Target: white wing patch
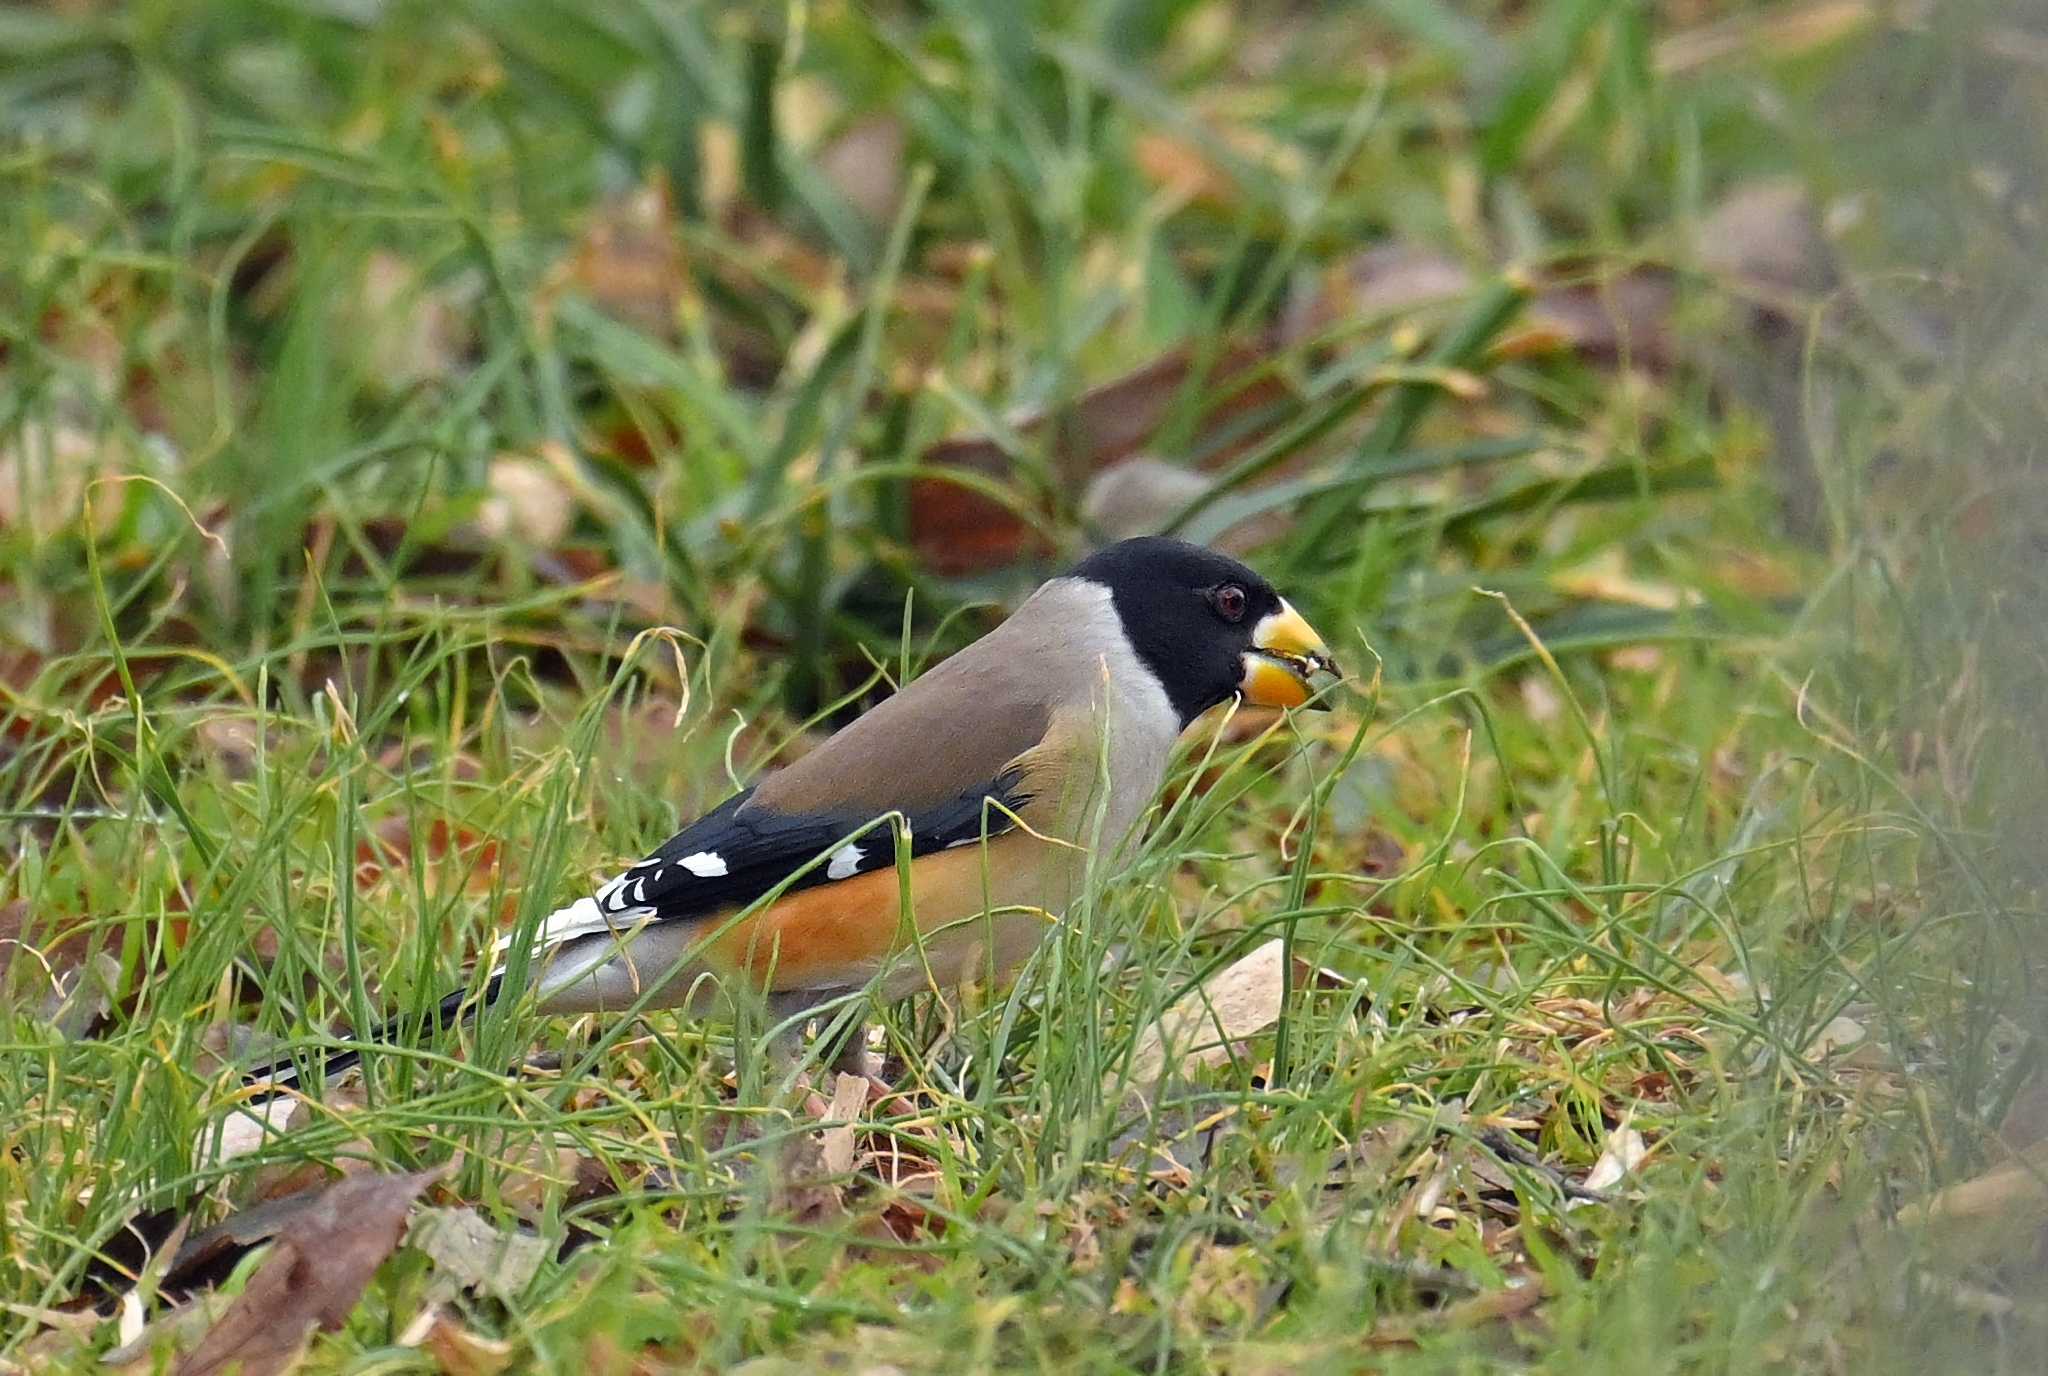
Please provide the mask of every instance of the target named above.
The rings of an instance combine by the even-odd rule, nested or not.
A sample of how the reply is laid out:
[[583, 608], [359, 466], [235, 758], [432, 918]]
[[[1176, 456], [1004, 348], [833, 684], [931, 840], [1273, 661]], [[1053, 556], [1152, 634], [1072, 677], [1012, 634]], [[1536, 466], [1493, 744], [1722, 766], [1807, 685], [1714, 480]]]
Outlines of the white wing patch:
[[[652, 914], [651, 908], [633, 908], [606, 912], [595, 898], [586, 897], [554, 912], [544, 919], [533, 937], [533, 951], [537, 955], [578, 937], [630, 928], [637, 919]], [[507, 933], [496, 942], [495, 954], [501, 956], [511, 947], [515, 933]]]
[[725, 876], [729, 871], [723, 858], [714, 852], [701, 851], [682, 858], [678, 863], [693, 875], [704, 878]]
[[842, 880], [857, 873], [865, 852], [857, 845], [848, 842], [831, 855], [826, 874], [828, 880]]

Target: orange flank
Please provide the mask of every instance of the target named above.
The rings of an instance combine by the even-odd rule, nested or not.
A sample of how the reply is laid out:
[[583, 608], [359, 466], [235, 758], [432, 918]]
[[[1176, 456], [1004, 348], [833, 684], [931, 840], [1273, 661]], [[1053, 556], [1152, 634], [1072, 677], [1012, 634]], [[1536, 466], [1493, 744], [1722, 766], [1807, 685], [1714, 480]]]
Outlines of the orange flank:
[[[768, 992], [864, 983], [892, 956], [912, 948], [913, 939], [900, 915], [901, 877], [893, 867], [791, 893], [767, 908], [726, 927], [708, 946], [706, 963], [716, 969], [744, 970]], [[1020, 832], [988, 842], [921, 856], [911, 870], [911, 899], [919, 937], [933, 939], [928, 952], [936, 965], [951, 964], [969, 949], [984, 946], [983, 923], [964, 921], [1009, 903], [1036, 902], [1044, 896], [1031, 880], [1045, 874], [1050, 846]]]

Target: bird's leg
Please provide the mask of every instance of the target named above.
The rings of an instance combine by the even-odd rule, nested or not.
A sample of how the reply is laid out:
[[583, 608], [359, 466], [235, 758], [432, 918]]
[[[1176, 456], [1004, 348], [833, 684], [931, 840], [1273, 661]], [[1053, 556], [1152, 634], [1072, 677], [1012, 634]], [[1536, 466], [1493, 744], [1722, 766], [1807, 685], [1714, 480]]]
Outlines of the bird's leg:
[[838, 1002], [841, 1006], [820, 1011], [821, 1039], [816, 1056], [833, 1075], [855, 1075], [866, 1081], [877, 1102], [896, 1091], [880, 1074], [882, 1057], [868, 1048], [869, 1024], [863, 1018], [847, 1018], [843, 1000], [855, 990], [847, 989], [769, 994], [765, 1012], [770, 1025], [789, 1024], [768, 1040], [767, 1055], [784, 1073], [804, 1060], [803, 1023], [790, 1021], [806, 1011]]
[[835, 1027], [840, 1019], [834, 1018], [821, 1027], [820, 1057], [835, 1073], [857, 1075], [872, 1081], [878, 1081], [881, 1058], [868, 1049], [870, 1025], [864, 1018], [853, 1018]]
[[[885, 1102], [898, 1094], [898, 1088], [884, 1076], [885, 1055], [869, 1046], [870, 1024], [863, 1019], [855, 1019], [841, 1030], [829, 1052], [829, 1064], [835, 1074], [856, 1076], [866, 1082], [869, 1092], [869, 1102], [878, 1109]], [[907, 1100], [902, 1106], [907, 1110]]]
[[[803, 1016], [822, 1002], [828, 1002], [847, 991], [803, 991], [775, 992], [766, 996], [763, 1006], [765, 1028], [770, 1030], [761, 1042], [766, 1060], [775, 1067], [779, 1078], [785, 1078], [805, 1061], [805, 1033], [809, 1020]], [[837, 1051], [833, 1048], [822, 1048], [828, 1066], [838, 1070]], [[820, 1015], [829, 1035], [831, 1015]]]

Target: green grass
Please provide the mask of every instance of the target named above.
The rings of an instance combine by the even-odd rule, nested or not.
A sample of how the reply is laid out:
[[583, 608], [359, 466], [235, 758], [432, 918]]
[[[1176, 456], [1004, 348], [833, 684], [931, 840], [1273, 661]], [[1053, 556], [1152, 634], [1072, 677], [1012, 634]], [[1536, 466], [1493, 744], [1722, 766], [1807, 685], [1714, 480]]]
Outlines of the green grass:
[[[1330, 1371], [2038, 1370], [2048, 1344], [2039, 1189], [1916, 1225], [1925, 1198], [2011, 1164], [2043, 1059], [2043, 428], [2048, 74], [2030, 17], [1965, 3], [1920, 28], [1842, 6], [1669, 3], [961, 6], [277, 6], [234, 2], [12, 9], [0, 31], [0, 938], [0, 1329], [0, 1364], [84, 1371], [121, 1343], [138, 1214], [213, 1220], [332, 1169], [455, 1167], [436, 1193], [549, 1245], [513, 1295], [462, 1293], [417, 1245], [400, 1249], [306, 1369]], [[902, 1092], [862, 1119], [850, 1172], [825, 1172], [814, 1103], [722, 1022], [535, 1019], [516, 1003], [454, 1039], [388, 1049], [253, 1155], [209, 1163], [246, 1063], [434, 1002], [502, 931], [564, 903], [791, 747], [989, 624], [1004, 602], [1093, 538], [1084, 492], [1119, 420], [1148, 454], [1223, 476], [1156, 514], [1202, 536], [1277, 513], [1250, 554], [1330, 637], [1355, 681], [1329, 717], [1197, 730], [1136, 864], [1099, 882], [1016, 985], [878, 1009]], [[1132, 1074], [1163, 1013], [1275, 937], [1293, 954], [1280, 1019], [1205, 1062], [1182, 1038], [1157, 1082]], [[1827, 232], [1800, 283], [1727, 271], [1728, 249], [1785, 250], [1792, 233], [1703, 241], [1730, 192], [1768, 176], [1803, 186]], [[1360, 250], [1391, 244], [1464, 268], [1466, 286], [1423, 306], [1338, 287]], [[861, 176], [827, 147], [878, 113], [901, 135]], [[1594, 1199], [1586, 1175], [1633, 1132], [1649, 1155]], [[1181, 364], [1108, 399], [1090, 389], [1166, 357]], [[1008, 558], [973, 561], [949, 511]]]

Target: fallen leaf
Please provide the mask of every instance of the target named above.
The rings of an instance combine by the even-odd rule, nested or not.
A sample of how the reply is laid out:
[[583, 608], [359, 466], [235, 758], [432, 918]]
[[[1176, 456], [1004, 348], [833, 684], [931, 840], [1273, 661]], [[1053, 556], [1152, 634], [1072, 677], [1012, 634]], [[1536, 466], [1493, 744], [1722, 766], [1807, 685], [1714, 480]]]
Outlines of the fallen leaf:
[[[1606, 365], [1624, 363], [1660, 370], [1674, 363], [1678, 346], [1671, 327], [1677, 286], [1670, 272], [1649, 267], [1596, 274], [1597, 264], [1568, 275], [1560, 272], [1531, 298], [1518, 321], [1494, 347], [1499, 356], [1514, 358], [1566, 352]], [[1293, 308], [1284, 337], [1293, 340], [1318, 334], [1342, 321], [1388, 322], [1468, 296], [1478, 288], [1478, 278], [1470, 268], [1438, 250], [1391, 242], [1361, 251], [1333, 273], [1318, 292]]]
[[390, 250], [374, 249], [365, 259], [358, 291], [342, 293], [343, 331], [354, 342], [374, 384], [392, 394], [423, 382], [452, 376], [460, 367], [473, 342], [466, 310], [453, 290], [426, 281], [416, 267]]
[[[1204, 473], [1168, 463], [1141, 453], [1104, 467], [1088, 483], [1079, 511], [1092, 534], [1104, 542], [1158, 533], [1190, 503], [1213, 487], [1213, 480]], [[1244, 554], [1278, 539], [1292, 523], [1290, 512], [1274, 510], [1243, 518], [1202, 541], [1224, 553]]]
[[294, 1195], [271, 1199], [241, 1210], [190, 1237], [174, 1255], [161, 1287], [166, 1293], [186, 1293], [224, 1281], [243, 1256], [279, 1235], [289, 1224], [309, 1212], [322, 1198], [319, 1188]]
[[1131, 141], [1131, 155], [1142, 177], [1177, 201], [1195, 203], [1214, 209], [1227, 209], [1240, 197], [1237, 182], [1202, 149], [1188, 139], [1158, 130], [1143, 130]]
[[1648, 1148], [1641, 1134], [1624, 1123], [1609, 1133], [1603, 1150], [1584, 1182], [1584, 1188], [1594, 1191], [1603, 1191], [1611, 1188], [1638, 1167], [1647, 1154]]
[[2008, 1242], [2048, 1218], [2048, 1144], [2039, 1144], [2015, 1162], [1939, 1190], [1924, 1199], [1902, 1206], [1895, 1217], [1898, 1225], [1905, 1228], [1966, 1225], [1993, 1221]]
[[493, 1159], [503, 1171], [497, 1186], [497, 1199], [525, 1216], [540, 1213], [551, 1197], [592, 1197], [610, 1188], [610, 1177], [603, 1164], [567, 1142], [527, 1137], [517, 1143], [500, 1145]]
[[1868, 1035], [1862, 1024], [1845, 1015], [1838, 1015], [1817, 1033], [1805, 1051], [1807, 1055], [1815, 1059], [1822, 1059], [1839, 1049], [1855, 1046], [1863, 1042]]
[[[1094, 473], [1142, 448], [1165, 420], [1196, 366], [1191, 350], [1180, 347], [1112, 381], [1093, 388], [1054, 413], [1036, 409], [1010, 418], [1009, 429], [1026, 440], [1044, 434], [1059, 480], [1079, 496]], [[944, 478], [919, 476], [909, 484], [911, 542], [922, 560], [939, 573], [964, 574], [991, 570], [1046, 551], [1045, 539], [1027, 518], [995, 498]], [[1209, 400], [1198, 419], [1198, 431], [1209, 433], [1284, 398], [1288, 386], [1276, 375], [1249, 376], [1270, 355], [1271, 342], [1263, 340], [1226, 347], [1208, 364], [1201, 386]], [[971, 436], [940, 441], [921, 456], [925, 466], [958, 469], [1009, 486], [1015, 472], [1010, 454], [994, 438]], [[1236, 436], [1233, 445], [1210, 455], [1210, 462], [1222, 462], [1260, 438], [1256, 429]], [[1017, 499], [1028, 510], [1045, 508], [1041, 495], [1019, 490]]]
[[924, 1202], [937, 1196], [943, 1186], [938, 1171], [926, 1171], [913, 1176], [900, 1178], [892, 1182], [897, 1190], [894, 1197], [887, 1199], [862, 1230], [868, 1236], [878, 1240], [885, 1239], [901, 1247], [942, 1237], [947, 1231], [947, 1215], [932, 1210]]
[[417, 1339], [417, 1345], [433, 1357], [438, 1369], [449, 1376], [496, 1376], [511, 1365], [518, 1347], [511, 1340], [487, 1338], [462, 1327], [445, 1313], [430, 1311], [431, 1320]]
[[1563, 283], [1544, 290], [1526, 306], [1520, 325], [1509, 331], [1495, 347], [1504, 357], [1522, 357], [1545, 352], [1565, 352], [1605, 365], [1625, 365], [1657, 371], [1667, 370], [1676, 362], [1678, 347], [1671, 324], [1677, 296], [1675, 281], [1666, 271], [1636, 268], [1598, 281]]
[[555, 273], [555, 281], [565, 281], [607, 314], [660, 340], [674, 337], [687, 284], [683, 250], [667, 179], [657, 173], [647, 184], [607, 201], [590, 219], [567, 262]]
[[540, 459], [508, 454], [492, 459], [487, 474], [488, 493], [477, 510], [476, 525], [488, 539], [512, 541], [529, 548], [552, 549], [567, 535], [576, 513], [576, 499], [559, 475]]
[[465, 1289], [486, 1292], [508, 1301], [522, 1292], [538, 1270], [548, 1251], [547, 1242], [535, 1234], [497, 1229], [470, 1206], [420, 1209], [408, 1233], [408, 1245], [426, 1254], [444, 1274]]
[[1155, 1080], [1165, 1065], [1169, 1050], [1186, 1066], [1223, 1064], [1231, 1057], [1230, 1045], [1262, 1032], [1281, 1016], [1285, 942], [1269, 941], [1215, 974], [1199, 988], [1182, 997], [1141, 1037], [1133, 1053], [1129, 1081], [1140, 1086]]
[[358, 1176], [329, 1187], [304, 1213], [285, 1227], [244, 1289], [194, 1349], [175, 1364], [173, 1376], [210, 1376], [235, 1370], [241, 1376], [274, 1376], [292, 1366], [315, 1325], [330, 1330], [343, 1325], [378, 1268], [396, 1247], [414, 1200], [446, 1171], [440, 1168], [411, 1174]]
[[1158, 532], [1178, 512], [1210, 489], [1212, 482], [1206, 475], [1141, 454], [1103, 468], [1089, 483], [1081, 505], [1083, 519], [1105, 542]]
[[878, 113], [859, 119], [837, 134], [816, 157], [819, 173], [854, 210], [879, 230], [893, 226], [903, 197], [906, 181], [904, 169], [906, 137], [902, 121], [891, 113]]
[[1384, 321], [1407, 312], [1456, 299], [1474, 289], [1474, 275], [1465, 265], [1438, 251], [1396, 242], [1365, 249], [1340, 266], [1318, 309], [1311, 311], [1317, 330], [1350, 315], [1369, 321]]
[[[316, 1158], [290, 1157], [257, 1168], [236, 1184], [236, 1197], [248, 1206], [269, 1201], [287, 1201], [297, 1197], [314, 1196], [338, 1177], [375, 1173], [381, 1162], [381, 1155], [367, 1137], [353, 1135], [324, 1149]], [[352, 1072], [339, 1083], [329, 1085], [317, 1111], [330, 1123], [346, 1123], [367, 1103], [361, 1075]]]
[[1794, 309], [1833, 287], [1837, 274], [1832, 252], [1824, 234], [1819, 212], [1805, 186], [1792, 178], [1768, 178], [1741, 184], [1729, 192], [1700, 222], [1697, 239], [1700, 266], [1751, 295]]
[[235, 1105], [220, 1125], [204, 1129], [194, 1151], [195, 1164], [218, 1166], [258, 1150], [274, 1137], [290, 1130], [293, 1118], [304, 1106], [301, 1100], [292, 1096], [279, 1096], [254, 1105], [243, 1104]]
[[820, 1162], [829, 1175], [845, 1175], [853, 1169], [856, 1146], [856, 1119], [866, 1106], [869, 1088], [868, 1080], [861, 1076], [841, 1073], [836, 1076], [833, 1097], [824, 1114], [824, 1121], [829, 1125], [819, 1138]]

